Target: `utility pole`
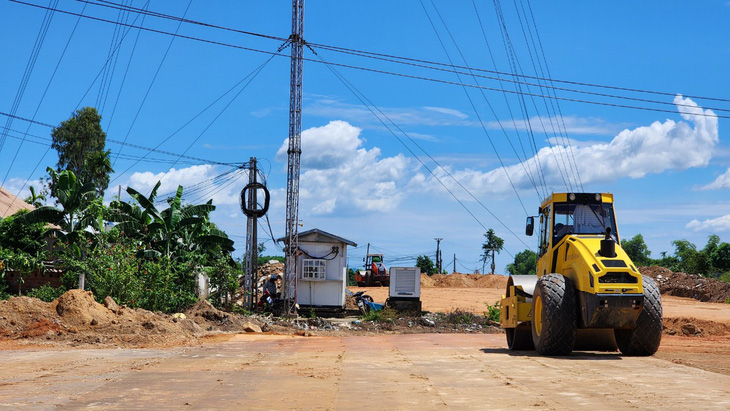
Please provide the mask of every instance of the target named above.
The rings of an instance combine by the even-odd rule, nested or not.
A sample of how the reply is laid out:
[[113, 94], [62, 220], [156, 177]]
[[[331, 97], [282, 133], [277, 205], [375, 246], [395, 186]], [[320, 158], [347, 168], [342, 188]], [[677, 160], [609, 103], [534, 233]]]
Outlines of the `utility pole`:
[[453, 273], [456, 273], [456, 254], [454, 254], [453, 263]]
[[[258, 300], [258, 275], [257, 270], [258, 254], [257, 231], [257, 218], [255, 214], [247, 216], [246, 244], [244, 278], [244, 286], [243, 307], [248, 310], [253, 311]], [[247, 204], [247, 210], [255, 210], [257, 207], [257, 190], [254, 188], [249, 191], [247, 198], [241, 198], [242, 204]], [[255, 157], [251, 157], [249, 164], [249, 187], [255, 187], [257, 182], [257, 161]], [[242, 193], [242, 197], [245, 195], [245, 188]]]
[[296, 303], [296, 287], [298, 241], [298, 215], [301, 139], [302, 93], [303, 52], [304, 0], [292, 0], [292, 32], [288, 40], [291, 48], [290, 99], [288, 157], [287, 174], [286, 237], [286, 257], [285, 274], [282, 287], [286, 305], [287, 316], [293, 311]]
[[437, 243], [436, 258], [436, 266], [438, 274], [442, 274], [442, 263], [441, 258], [440, 241], [444, 239], [442, 238], [434, 238], [434, 241], [435, 239]]

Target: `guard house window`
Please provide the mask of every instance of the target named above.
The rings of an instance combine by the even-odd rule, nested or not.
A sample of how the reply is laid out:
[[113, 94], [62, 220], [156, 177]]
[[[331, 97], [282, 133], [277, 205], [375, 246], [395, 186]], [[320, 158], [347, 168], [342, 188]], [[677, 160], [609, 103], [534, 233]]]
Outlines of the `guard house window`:
[[326, 280], [326, 260], [316, 259], [303, 259], [302, 280]]

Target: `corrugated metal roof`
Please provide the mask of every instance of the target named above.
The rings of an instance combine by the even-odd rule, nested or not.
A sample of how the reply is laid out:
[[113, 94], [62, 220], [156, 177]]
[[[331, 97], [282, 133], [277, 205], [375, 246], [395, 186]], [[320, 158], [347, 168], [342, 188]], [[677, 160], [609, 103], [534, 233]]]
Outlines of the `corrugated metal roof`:
[[[354, 242], [319, 229], [312, 229], [304, 232], [297, 233], [300, 239], [299, 241], [308, 241], [306, 240], [302, 240], [302, 237], [313, 237], [312, 241], [319, 241], [319, 237], [323, 237], [331, 239], [340, 242], [344, 243], [353, 247], [357, 247], [357, 244]], [[288, 239], [284, 237], [277, 239], [277, 241], [285, 243]]]
[[36, 208], [25, 202], [14, 195], [2, 187], [0, 187], [0, 218], [4, 218], [11, 215], [15, 214], [18, 210], [32, 210]]

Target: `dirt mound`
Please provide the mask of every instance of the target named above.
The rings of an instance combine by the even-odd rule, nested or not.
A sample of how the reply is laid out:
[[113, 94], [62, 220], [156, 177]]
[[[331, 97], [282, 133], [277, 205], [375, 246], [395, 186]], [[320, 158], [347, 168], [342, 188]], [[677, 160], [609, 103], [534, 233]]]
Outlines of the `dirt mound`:
[[34, 298], [24, 297], [13, 297], [5, 301], [0, 301], [0, 339], [27, 340], [36, 343], [44, 341], [53, 344], [80, 346], [91, 344], [95, 346], [127, 347], [167, 346], [193, 344], [208, 331], [242, 331], [244, 327], [240, 317], [217, 310], [206, 301], [201, 301], [188, 311], [188, 316], [179, 314], [171, 315], [119, 306], [111, 298], [107, 298], [104, 305], [97, 303], [90, 292], [79, 290], [70, 290], [53, 302], [47, 303]]
[[96, 302], [91, 291], [75, 290], [69, 290], [52, 303], [57, 314], [62, 317], [64, 324], [80, 327], [85, 326], [111, 323], [112, 320], [116, 318], [116, 314], [104, 306]]
[[664, 333], [671, 335], [699, 336], [721, 336], [730, 334], [730, 324], [719, 323], [714, 321], [702, 320], [690, 317], [663, 318]]
[[484, 288], [497, 288], [502, 290], [506, 289], [508, 278], [507, 276], [499, 275], [483, 275], [476, 279], [477, 287]]
[[[206, 300], [200, 300], [192, 307], [185, 312], [186, 317], [192, 320], [201, 328], [207, 331], [219, 330], [224, 331], [233, 331], [237, 332], [242, 331], [246, 322], [253, 322], [250, 320], [244, 321], [241, 317], [227, 313], [216, 308], [212, 304]], [[256, 325], [261, 326], [261, 324], [256, 323]]]
[[447, 275], [439, 274], [435, 274], [431, 276], [424, 274], [421, 277], [421, 287], [456, 288], [496, 288], [505, 289], [507, 281], [507, 276], [486, 274], [487, 275], [475, 274], [466, 274], [455, 273]]
[[660, 288], [660, 293], [675, 296], [693, 298], [700, 301], [707, 302], [727, 302], [730, 298], [730, 283], [726, 283], [712, 278], [703, 277], [699, 275], [693, 275], [680, 272], [673, 272], [667, 268], [655, 266], [638, 268], [643, 275], [647, 275], [655, 279]]

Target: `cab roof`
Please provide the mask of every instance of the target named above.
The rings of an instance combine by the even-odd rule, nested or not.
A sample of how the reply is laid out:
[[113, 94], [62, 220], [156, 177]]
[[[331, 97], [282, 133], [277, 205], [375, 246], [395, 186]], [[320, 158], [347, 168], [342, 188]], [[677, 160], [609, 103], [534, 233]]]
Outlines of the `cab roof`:
[[614, 203], [613, 194], [609, 193], [553, 193], [541, 202], [540, 209], [545, 207], [549, 204], [557, 202], [560, 203], [572, 202], [579, 203]]

